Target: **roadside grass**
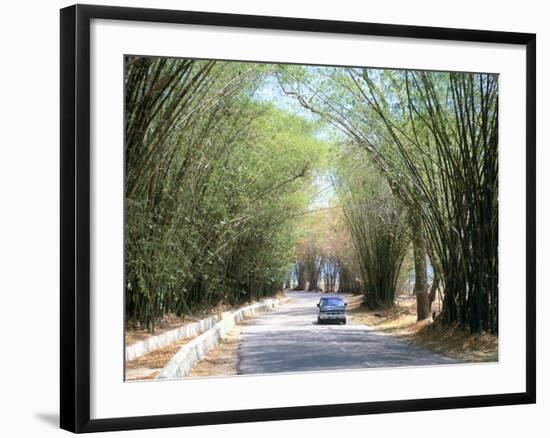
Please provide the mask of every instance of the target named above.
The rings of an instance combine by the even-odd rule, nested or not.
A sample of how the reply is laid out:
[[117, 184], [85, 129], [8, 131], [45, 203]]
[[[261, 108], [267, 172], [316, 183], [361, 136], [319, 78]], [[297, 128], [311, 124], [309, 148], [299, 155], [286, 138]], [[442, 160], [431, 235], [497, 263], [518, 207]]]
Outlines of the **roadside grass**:
[[168, 314], [163, 317], [155, 327], [154, 333], [151, 333], [147, 328], [139, 327], [134, 327], [129, 324], [126, 326], [125, 335], [125, 340], [126, 346], [130, 346], [136, 343], [147, 339], [153, 336], [156, 336], [168, 331], [175, 329], [195, 321], [194, 318], [186, 317], [185, 318], [179, 317], [173, 314]]
[[[450, 326], [444, 326], [436, 316], [435, 322], [430, 319], [425, 321], [417, 322], [416, 305], [416, 298], [412, 295], [407, 294], [398, 296], [394, 307], [387, 309], [370, 310], [361, 305], [354, 305], [348, 312], [352, 317], [354, 322], [368, 325], [381, 332], [427, 348], [434, 352], [467, 362], [498, 362], [498, 336], [487, 333], [472, 334], [467, 330], [460, 328], [457, 324]], [[432, 308], [439, 308], [435, 302]]]
[[416, 344], [424, 346], [436, 352], [468, 362], [498, 362], [498, 336], [485, 332], [477, 334], [472, 334], [467, 330], [462, 329], [457, 324], [447, 327], [443, 326], [439, 320], [434, 321], [436, 322], [426, 324], [418, 330], [416, 334], [410, 336], [410, 341]]

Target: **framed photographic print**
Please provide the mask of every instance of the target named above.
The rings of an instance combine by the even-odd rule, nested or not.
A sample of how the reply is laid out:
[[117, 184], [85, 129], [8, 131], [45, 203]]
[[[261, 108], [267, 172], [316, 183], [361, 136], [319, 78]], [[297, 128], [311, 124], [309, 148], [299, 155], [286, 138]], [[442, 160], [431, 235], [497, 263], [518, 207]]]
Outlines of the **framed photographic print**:
[[535, 34], [165, 10], [77, 5], [61, 9], [61, 427], [73, 433], [535, 403]]

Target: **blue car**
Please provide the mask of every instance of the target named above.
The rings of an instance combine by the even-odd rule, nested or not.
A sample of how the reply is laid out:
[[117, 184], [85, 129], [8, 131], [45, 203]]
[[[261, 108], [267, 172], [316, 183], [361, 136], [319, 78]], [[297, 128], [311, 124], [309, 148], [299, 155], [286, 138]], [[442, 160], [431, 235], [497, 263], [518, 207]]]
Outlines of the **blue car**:
[[322, 297], [317, 305], [318, 309], [318, 315], [317, 320], [318, 324], [322, 324], [326, 322], [336, 322], [342, 324], [346, 324], [346, 309], [347, 303], [340, 297]]

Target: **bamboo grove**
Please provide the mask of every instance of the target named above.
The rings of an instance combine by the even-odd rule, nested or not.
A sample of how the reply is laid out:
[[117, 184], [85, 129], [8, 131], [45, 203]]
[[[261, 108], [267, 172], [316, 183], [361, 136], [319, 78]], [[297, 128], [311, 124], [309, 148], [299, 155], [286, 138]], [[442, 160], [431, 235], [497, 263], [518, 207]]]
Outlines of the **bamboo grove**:
[[[428, 318], [435, 288], [441, 285], [444, 295], [442, 318], [446, 324], [458, 323], [474, 332], [488, 330], [496, 334], [498, 329], [498, 76], [489, 74], [397, 71], [360, 68], [295, 67], [279, 69], [279, 81], [286, 94], [337, 129], [357, 149], [356, 153], [366, 155], [386, 179], [394, 195], [408, 211], [410, 240], [413, 246], [418, 319]], [[427, 259], [435, 271], [433, 288], [428, 292]]]
[[[402, 279], [413, 269], [419, 320], [429, 318], [436, 289], [443, 295], [442, 322], [480, 331], [498, 332], [498, 76], [490, 74], [427, 72], [358, 68], [298, 66], [165, 58], [127, 57], [125, 78], [126, 316], [128, 322], [153, 329], [158, 319], [168, 313], [182, 315], [223, 302], [237, 303], [270, 295], [284, 287], [306, 290], [362, 293], [369, 308], [392, 307]], [[319, 180], [328, 181], [328, 195], [320, 207], [315, 205]]]
[[308, 231], [307, 237], [299, 241], [294, 273], [297, 280], [295, 290], [319, 290], [322, 283], [325, 292], [342, 292], [364, 294], [364, 305], [372, 309], [388, 308], [393, 306], [403, 271], [404, 260], [410, 245], [405, 208], [393, 194], [382, 174], [363, 156], [358, 156], [352, 146], [340, 145], [338, 154], [333, 157], [332, 187], [335, 192], [337, 201], [333, 208], [321, 211], [308, 218], [302, 227]]
[[259, 65], [195, 60], [130, 57], [126, 61], [125, 89], [126, 121], [126, 296], [125, 305], [127, 322], [154, 329], [155, 322], [166, 313], [184, 315], [198, 308], [213, 306], [220, 302], [234, 303], [267, 295], [279, 290], [293, 256], [293, 222], [286, 212], [306, 209], [306, 199], [303, 192], [323, 146], [312, 137], [312, 126], [302, 119], [282, 112], [251, 97], [267, 70]]
[[389, 308], [394, 304], [399, 277], [409, 244], [409, 240], [405, 210], [403, 204], [393, 196], [387, 183], [370, 163], [352, 163], [344, 161], [340, 166], [340, 171], [338, 175], [339, 191], [346, 226], [349, 230], [353, 248], [357, 262], [358, 273], [361, 279], [362, 291], [365, 296], [364, 302], [370, 309]]

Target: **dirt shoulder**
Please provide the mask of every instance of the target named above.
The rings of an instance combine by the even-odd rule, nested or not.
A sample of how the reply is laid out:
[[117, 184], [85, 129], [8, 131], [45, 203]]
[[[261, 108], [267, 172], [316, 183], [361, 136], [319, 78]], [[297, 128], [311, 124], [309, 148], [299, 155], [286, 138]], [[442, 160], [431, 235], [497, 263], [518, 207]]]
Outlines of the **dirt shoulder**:
[[[205, 357], [193, 367], [188, 377], [222, 376], [237, 375], [239, 341], [242, 330], [246, 322], [242, 322], [230, 330], [227, 335], [216, 347], [209, 351]], [[154, 379], [183, 345], [189, 342], [189, 339], [184, 339], [171, 345], [147, 354], [136, 359], [126, 363], [126, 381], [137, 381]]]
[[241, 334], [245, 324], [238, 324], [228, 333], [227, 337], [222, 340], [216, 347], [209, 351], [205, 357], [193, 367], [188, 377], [201, 377], [228, 376], [237, 375], [237, 371], [239, 356], [239, 347]]
[[[468, 362], [493, 362], [498, 361], [498, 336], [488, 333], [472, 334], [467, 330], [462, 329], [456, 325], [447, 327], [442, 325], [437, 318], [435, 322], [428, 320], [420, 322], [416, 322], [416, 300], [414, 296], [407, 295], [398, 297], [396, 305], [392, 309], [370, 310], [360, 305], [350, 308], [349, 313], [354, 322], [369, 325], [384, 333], [395, 336], [412, 343], [423, 346], [437, 353]], [[438, 306], [434, 302], [434, 307]]]
[[[237, 375], [238, 351], [240, 335], [244, 326], [250, 318], [255, 318], [251, 316], [242, 321], [230, 330], [225, 338], [214, 348], [199, 362], [194, 366], [189, 375], [191, 377]], [[136, 359], [126, 362], [125, 374], [128, 381], [145, 380], [154, 379], [183, 345], [190, 342], [194, 337], [180, 340], [165, 347], [146, 354]], [[277, 295], [278, 298], [284, 298], [284, 295]]]
[[[195, 364], [188, 376], [191, 377], [221, 377], [237, 375], [238, 373], [239, 351], [241, 336], [244, 328], [248, 322], [256, 316], [252, 316], [242, 321], [231, 329], [225, 338], [221, 340], [217, 346], [208, 352], [206, 356], [199, 362]], [[282, 299], [288, 298], [284, 293], [280, 292], [274, 297]]]
[[125, 367], [125, 372], [126, 380], [130, 381], [141, 380], [147, 380], [154, 379], [162, 369], [184, 344], [188, 343], [191, 340], [187, 338], [176, 342], [165, 347], [146, 354], [136, 359], [126, 362]]

